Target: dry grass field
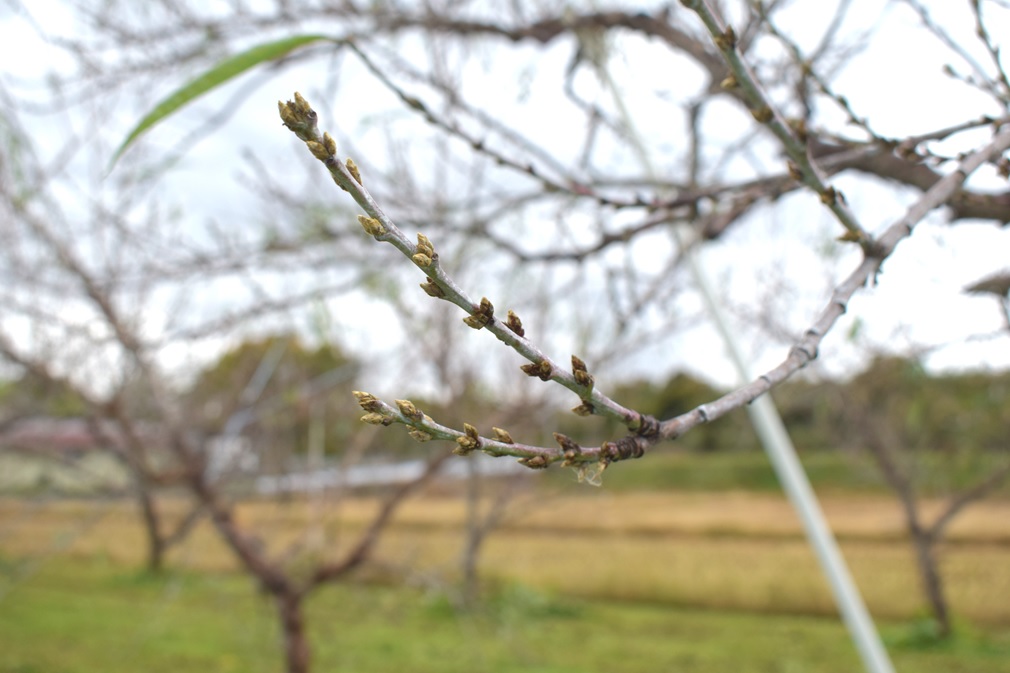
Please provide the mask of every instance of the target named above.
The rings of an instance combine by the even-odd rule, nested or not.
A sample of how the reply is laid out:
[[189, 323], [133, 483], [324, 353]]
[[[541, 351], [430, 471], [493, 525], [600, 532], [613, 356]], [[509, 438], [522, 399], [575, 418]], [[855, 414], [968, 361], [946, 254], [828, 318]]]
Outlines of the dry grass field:
[[[578, 496], [530, 495], [515, 503], [500, 528], [489, 539], [479, 564], [485, 580], [520, 583], [541, 590], [576, 596], [774, 613], [833, 614], [832, 600], [789, 504], [779, 495], [751, 493], [621, 494], [589, 490]], [[122, 501], [37, 501], [0, 499], [0, 556], [43, 559], [54, 555], [104, 558], [124, 565], [142, 561], [143, 537], [131, 503]], [[911, 547], [904, 536], [898, 504], [884, 495], [835, 495], [823, 499], [824, 508], [872, 612], [880, 618], [908, 619], [923, 613]], [[969, 509], [955, 523], [941, 552], [952, 607], [959, 618], [990, 625], [1010, 625], [1010, 501], [996, 500]], [[446, 586], [456, 579], [466, 511], [461, 499], [432, 494], [408, 503], [383, 538], [372, 572], [422, 585]], [[350, 542], [378, 504], [373, 499], [343, 499], [310, 524], [312, 508], [302, 500], [249, 502], [240, 508], [240, 519], [279, 549], [296, 542], [314, 527], [332, 550]], [[217, 570], [234, 568], [234, 561], [205, 522], [172, 554], [171, 563], [182, 569]], [[181, 514], [182, 502], [166, 501], [164, 511]]]

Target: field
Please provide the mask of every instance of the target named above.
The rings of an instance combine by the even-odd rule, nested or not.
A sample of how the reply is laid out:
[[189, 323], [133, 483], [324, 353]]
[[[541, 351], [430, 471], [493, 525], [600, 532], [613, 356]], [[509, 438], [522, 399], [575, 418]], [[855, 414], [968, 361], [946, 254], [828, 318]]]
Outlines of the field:
[[[578, 495], [536, 493], [517, 502], [501, 528], [488, 540], [480, 570], [490, 590], [484, 607], [475, 612], [456, 610], [453, 598], [465, 509], [458, 499], [434, 493], [410, 503], [384, 537], [374, 565], [354, 582], [325, 589], [310, 604], [319, 670], [506, 671], [734, 671], [852, 671], [860, 666], [789, 506], [778, 494], [753, 492], [625, 493], [587, 488]], [[131, 505], [121, 501], [36, 501], [0, 500], [0, 672], [170, 670], [279, 671], [280, 655], [270, 602], [256, 592], [205, 523], [172, 555], [169, 574], [155, 578], [139, 571], [143, 540]], [[961, 626], [957, 639], [939, 646], [927, 637], [913, 560], [894, 501], [881, 494], [836, 494], [823, 503], [851, 567], [901, 671], [1010, 671], [1010, 502], [998, 499], [968, 510], [954, 525], [942, 554], [952, 606]], [[313, 509], [302, 501], [248, 503], [239, 517], [281, 548], [312, 528], [334, 548], [353, 538], [377, 503], [353, 498], [307, 527]], [[181, 514], [181, 502], [169, 501], [165, 510]]]

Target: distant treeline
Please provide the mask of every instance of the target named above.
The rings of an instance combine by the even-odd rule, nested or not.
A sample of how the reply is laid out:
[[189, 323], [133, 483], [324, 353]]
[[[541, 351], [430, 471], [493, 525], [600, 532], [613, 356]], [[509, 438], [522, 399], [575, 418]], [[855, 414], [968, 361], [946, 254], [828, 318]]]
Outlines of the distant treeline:
[[[845, 382], [820, 382], [790, 381], [775, 390], [772, 395], [795, 443], [802, 449], [857, 449], [863, 447], [866, 432], [880, 431], [883, 426], [901, 449], [943, 452], [1010, 451], [1010, 372], [979, 372], [931, 375], [915, 360], [889, 357], [874, 360], [858, 375]], [[681, 374], [662, 384], [639, 382], [619, 387], [612, 395], [626, 405], [662, 419], [674, 416], [716, 397], [722, 392], [687, 374]], [[697, 451], [759, 448], [744, 410], [739, 410], [713, 423], [697, 428], [677, 441], [683, 446]]]

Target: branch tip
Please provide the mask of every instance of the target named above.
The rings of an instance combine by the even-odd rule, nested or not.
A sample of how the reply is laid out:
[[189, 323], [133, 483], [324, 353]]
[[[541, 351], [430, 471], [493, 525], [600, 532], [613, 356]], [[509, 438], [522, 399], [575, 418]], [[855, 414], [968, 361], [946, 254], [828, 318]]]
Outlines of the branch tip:
[[372, 394], [361, 391], [353, 391], [353, 395], [357, 398], [358, 403], [365, 411], [374, 412], [380, 412], [383, 406], [382, 402]]

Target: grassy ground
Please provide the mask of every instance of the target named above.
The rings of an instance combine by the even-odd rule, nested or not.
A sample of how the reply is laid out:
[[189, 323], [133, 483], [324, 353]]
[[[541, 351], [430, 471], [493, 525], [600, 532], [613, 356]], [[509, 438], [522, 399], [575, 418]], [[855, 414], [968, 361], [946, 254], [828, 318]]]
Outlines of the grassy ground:
[[[382, 540], [368, 583], [327, 588], [312, 601], [310, 622], [320, 671], [851, 671], [860, 667], [793, 513], [781, 495], [757, 492], [626, 493], [584, 488], [577, 495], [539, 490], [516, 503], [501, 529], [488, 540], [480, 571], [500, 589], [479, 613], [459, 613], [446, 598], [455, 578], [465, 510], [459, 499], [433, 494], [407, 505]], [[232, 557], [205, 523], [171, 557], [172, 574], [154, 578], [135, 571], [142, 558], [142, 536], [132, 506], [127, 502], [15, 500], [0, 500], [0, 673], [107, 671], [278, 671], [280, 656], [271, 605], [234, 568]], [[988, 501], [957, 518], [942, 555], [952, 606], [962, 625], [958, 639], [938, 646], [927, 637], [913, 560], [896, 503], [886, 495], [834, 493], [823, 498], [824, 507], [874, 616], [884, 624], [884, 633], [900, 671], [1010, 671], [1010, 500]], [[240, 507], [239, 519], [281, 549], [307, 530], [312, 508], [297, 500], [285, 503], [253, 502]], [[333, 509], [317, 526], [333, 547], [347, 546], [377, 506], [374, 500], [354, 498]], [[182, 501], [165, 501], [163, 510], [181, 517]]]
[[[408, 588], [358, 585], [328, 587], [309, 606], [317, 670], [367, 673], [402, 670], [424, 673], [535, 671], [540, 673], [693, 671], [848, 672], [860, 666], [842, 626], [833, 618], [758, 615], [614, 601], [560, 599], [522, 588], [505, 588], [477, 612], [459, 612], [441, 593]], [[44, 564], [29, 580], [7, 585], [0, 607], [0, 673], [36, 673], [231, 671], [265, 672], [280, 670], [280, 651], [270, 604], [240, 575], [178, 572], [155, 578], [107, 561], [69, 561], [61, 559]], [[1010, 671], [1010, 633], [966, 629], [956, 640], [939, 646], [918, 637], [913, 626], [885, 623], [884, 634], [899, 671], [1000, 673]]]

